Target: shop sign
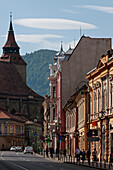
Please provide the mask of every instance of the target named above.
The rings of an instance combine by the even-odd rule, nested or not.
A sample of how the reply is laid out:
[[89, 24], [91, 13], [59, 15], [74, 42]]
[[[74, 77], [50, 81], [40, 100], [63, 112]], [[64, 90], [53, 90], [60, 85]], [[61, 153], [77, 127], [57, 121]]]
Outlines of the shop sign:
[[88, 137], [87, 140], [88, 142], [99, 141], [101, 139], [98, 137]]

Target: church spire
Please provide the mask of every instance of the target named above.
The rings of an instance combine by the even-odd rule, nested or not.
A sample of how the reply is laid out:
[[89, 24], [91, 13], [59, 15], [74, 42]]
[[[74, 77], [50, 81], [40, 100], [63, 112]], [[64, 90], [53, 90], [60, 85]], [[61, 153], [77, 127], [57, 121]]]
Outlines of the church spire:
[[19, 52], [19, 47], [16, 42], [15, 39], [13, 28], [12, 23], [12, 13], [10, 13], [10, 22], [8, 34], [7, 40], [3, 48], [3, 50], [6, 48], [11, 48], [9, 49], [14, 48], [18, 49], [17, 51]]
[[12, 20], [12, 12], [10, 12], [10, 24], [9, 31], [13, 31]]
[[63, 49], [63, 45], [61, 40], [61, 48], [60, 50], [62, 53]]

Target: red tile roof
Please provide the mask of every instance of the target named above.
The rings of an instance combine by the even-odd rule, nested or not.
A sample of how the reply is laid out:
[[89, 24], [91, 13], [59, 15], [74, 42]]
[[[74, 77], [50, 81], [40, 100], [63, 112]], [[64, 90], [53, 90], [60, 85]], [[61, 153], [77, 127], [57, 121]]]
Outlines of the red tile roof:
[[24, 119], [19, 116], [14, 115], [10, 113], [9, 113], [3, 109], [0, 108], [0, 119], [9, 119], [17, 121], [20, 121], [25, 123], [26, 120]]

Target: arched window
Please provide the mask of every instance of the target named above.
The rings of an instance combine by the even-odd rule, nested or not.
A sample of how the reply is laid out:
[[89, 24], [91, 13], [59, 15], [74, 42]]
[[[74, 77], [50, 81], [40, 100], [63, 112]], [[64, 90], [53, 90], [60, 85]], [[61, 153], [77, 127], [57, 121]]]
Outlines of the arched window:
[[96, 92], [94, 92], [94, 119], [96, 115]]
[[53, 109], [53, 120], [55, 120], [55, 114], [56, 110], [55, 112], [55, 106]]
[[113, 100], [112, 95], [112, 91], [113, 87], [111, 82], [110, 85], [110, 106], [112, 109], [112, 98]]
[[98, 114], [100, 111], [100, 91], [98, 89]]

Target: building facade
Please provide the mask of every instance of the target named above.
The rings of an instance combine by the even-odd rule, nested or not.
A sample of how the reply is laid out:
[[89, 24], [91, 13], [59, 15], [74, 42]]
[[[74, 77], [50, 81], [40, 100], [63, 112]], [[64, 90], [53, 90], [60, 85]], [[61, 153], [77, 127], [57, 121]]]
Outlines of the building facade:
[[111, 50], [110, 49], [106, 55], [102, 55], [101, 58], [98, 63], [97, 67], [96, 67], [92, 70], [89, 72], [88, 72], [86, 77], [89, 81], [89, 85], [91, 88], [92, 89], [90, 93], [90, 103], [91, 109], [90, 111], [91, 119], [90, 123], [91, 122], [90, 126], [92, 130], [93, 129], [97, 130], [97, 136], [99, 136], [99, 141], [97, 141], [91, 142], [91, 152], [95, 147], [96, 149], [98, 158], [100, 159], [98, 160], [103, 160], [110, 161], [110, 153], [113, 153], [113, 141], [112, 143], [113, 135], [113, 109], [112, 111], [113, 103], [113, 51]]
[[65, 115], [63, 113], [61, 106], [62, 105], [61, 101], [61, 97], [62, 93], [61, 94], [62, 82], [62, 74], [61, 72], [62, 62], [64, 58], [64, 53], [63, 48], [61, 43], [61, 48], [59, 52], [55, 55], [54, 60], [54, 64], [50, 64], [49, 67], [50, 71], [50, 75], [48, 79], [50, 80], [50, 122], [49, 126], [50, 132], [50, 137], [53, 142], [52, 141], [52, 146], [56, 152], [57, 147], [59, 149], [64, 149], [65, 142], [61, 139], [63, 135], [62, 136], [62, 132], [65, 132]]
[[50, 105], [49, 107], [50, 101], [50, 96], [46, 95], [45, 94], [45, 99], [43, 103], [44, 113], [43, 125], [44, 129], [43, 134], [44, 139], [43, 142], [43, 146], [44, 150], [46, 150], [47, 146], [50, 147], [48, 146], [50, 142], [49, 130], [48, 125], [50, 122]]
[[26, 121], [24, 117], [21, 118], [18, 116], [11, 114], [4, 110], [0, 108], [0, 150], [9, 150], [11, 146], [24, 146], [25, 135], [24, 131], [24, 127], [25, 121]]
[[[76, 88], [77, 87], [79, 82], [85, 80], [85, 77], [87, 73], [88, 72], [94, 68], [97, 64], [100, 56], [104, 53], [109, 49], [111, 49], [111, 39], [109, 38], [93, 38], [82, 36], [80, 40], [74, 49], [72, 53], [68, 59], [63, 61], [62, 66], [62, 108], [64, 108], [66, 103], [75, 92]], [[87, 64], [84, 64], [85, 63]]]

